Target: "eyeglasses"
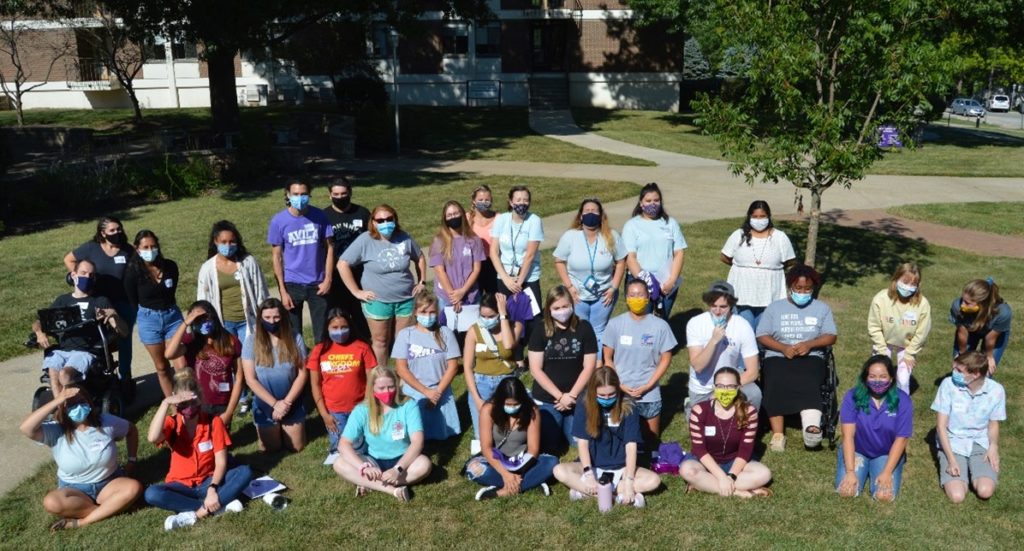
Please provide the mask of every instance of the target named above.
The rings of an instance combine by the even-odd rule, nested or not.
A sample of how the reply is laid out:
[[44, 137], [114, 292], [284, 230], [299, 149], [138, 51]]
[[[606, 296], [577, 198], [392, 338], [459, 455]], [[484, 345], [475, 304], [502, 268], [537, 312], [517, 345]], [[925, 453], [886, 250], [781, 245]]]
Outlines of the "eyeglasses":
[[734, 384], [730, 385], [722, 384], [716, 384], [713, 386], [717, 389], [726, 390], [735, 390], [739, 388], [739, 385]]
[[393, 222], [395, 221], [395, 217], [391, 216], [384, 218], [376, 218], [373, 220], [377, 223], [382, 223]]

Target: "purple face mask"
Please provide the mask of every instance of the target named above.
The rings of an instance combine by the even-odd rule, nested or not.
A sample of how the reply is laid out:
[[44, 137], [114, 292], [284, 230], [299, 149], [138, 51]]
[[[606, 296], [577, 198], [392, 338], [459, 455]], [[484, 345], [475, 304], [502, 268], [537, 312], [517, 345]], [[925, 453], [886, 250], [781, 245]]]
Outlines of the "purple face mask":
[[891, 380], [882, 381], [878, 380], [868, 380], [867, 385], [871, 392], [876, 395], [880, 396], [884, 394], [888, 391], [891, 386], [892, 382]]

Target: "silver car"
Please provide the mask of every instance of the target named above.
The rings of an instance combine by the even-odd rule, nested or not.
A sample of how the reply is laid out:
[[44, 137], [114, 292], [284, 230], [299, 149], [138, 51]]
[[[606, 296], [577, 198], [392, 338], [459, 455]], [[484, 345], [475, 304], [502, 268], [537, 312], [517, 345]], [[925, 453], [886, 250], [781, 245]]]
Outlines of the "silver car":
[[969, 98], [957, 98], [951, 104], [950, 109], [953, 114], [966, 116], [981, 117], [985, 115], [985, 109], [980, 103], [973, 99]]
[[987, 99], [986, 106], [987, 110], [994, 112], [1008, 112], [1010, 109], [1010, 100], [1009, 96], [1001, 94], [996, 94]]

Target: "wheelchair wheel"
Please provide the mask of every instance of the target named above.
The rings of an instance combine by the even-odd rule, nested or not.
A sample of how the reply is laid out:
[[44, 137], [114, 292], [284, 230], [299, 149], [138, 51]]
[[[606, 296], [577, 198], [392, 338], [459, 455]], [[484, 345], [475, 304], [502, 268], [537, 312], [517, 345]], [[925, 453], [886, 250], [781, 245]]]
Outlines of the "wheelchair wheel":
[[35, 390], [32, 400], [32, 411], [35, 411], [44, 405], [52, 401], [54, 397], [51, 389], [47, 386], [41, 386]]
[[103, 393], [101, 405], [102, 412], [108, 414], [120, 417], [124, 417], [124, 405], [121, 393], [116, 384]]

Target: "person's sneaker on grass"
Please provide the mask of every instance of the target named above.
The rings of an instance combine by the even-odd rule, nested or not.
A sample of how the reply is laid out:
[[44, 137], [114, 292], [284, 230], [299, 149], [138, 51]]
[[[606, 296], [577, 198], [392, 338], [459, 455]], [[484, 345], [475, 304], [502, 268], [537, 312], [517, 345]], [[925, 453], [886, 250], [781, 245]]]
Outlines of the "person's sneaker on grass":
[[496, 487], [492, 486], [488, 486], [481, 489], [476, 493], [475, 500], [480, 501], [496, 498], [498, 495]]
[[546, 497], [551, 495], [551, 491], [550, 486], [546, 483], [541, 483], [540, 488], [543, 493]]
[[188, 511], [169, 516], [165, 519], [164, 526], [165, 531], [171, 531], [180, 528], [194, 525], [197, 521], [196, 512]]
[[219, 510], [213, 513], [214, 516], [218, 516], [227, 513], [237, 513], [242, 511], [244, 507], [240, 500], [236, 499], [226, 505], [222, 506]]
[[570, 489], [569, 493], [569, 497], [570, 501], [579, 501], [585, 499], [587, 496], [575, 489]]

